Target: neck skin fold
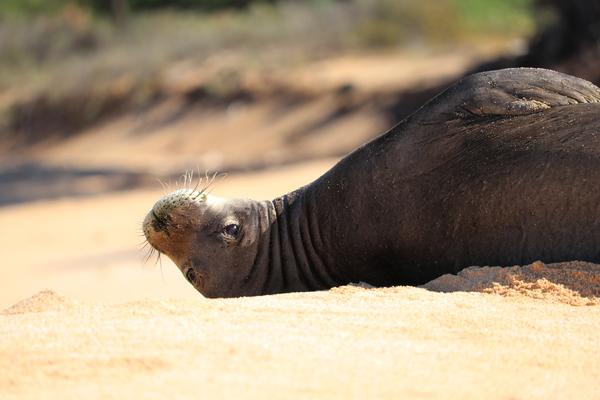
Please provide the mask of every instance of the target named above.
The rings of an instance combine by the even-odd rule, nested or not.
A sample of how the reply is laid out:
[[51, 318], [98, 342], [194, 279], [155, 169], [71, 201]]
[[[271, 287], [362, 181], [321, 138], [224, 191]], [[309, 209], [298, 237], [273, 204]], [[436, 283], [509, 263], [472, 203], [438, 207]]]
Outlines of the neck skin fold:
[[248, 275], [244, 280], [244, 284], [250, 286], [255, 294], [269, 294], [302, 291], [324, 290], [347, 282], [336, 275], [329, 260], [318, 251], [323, 248], [321, 231], [314, 210], [304, 194], [303, 188], [270, 201], [257, 202], [258, 228], [261, 232], [258, 246], [253, 265]]

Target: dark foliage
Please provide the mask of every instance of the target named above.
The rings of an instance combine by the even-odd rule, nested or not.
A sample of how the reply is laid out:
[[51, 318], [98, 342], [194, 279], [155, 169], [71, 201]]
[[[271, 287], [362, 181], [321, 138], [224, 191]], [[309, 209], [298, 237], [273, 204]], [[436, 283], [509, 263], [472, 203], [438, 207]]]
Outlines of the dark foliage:
[[272, 3], [276, 0], [127, 0], [113, 0], [109, 1], [105, 0], [81, 0], [81, 3], [92, 6], [96, 10], [104, 12], [113, 12], [116, 3], [128, 4], [129, 9], [133, 11], [154, 9], [167, 8], [190, 9], [209, 11], [230, 8], [243, 8], [255, 3], [261, 2], [266, 3]]
[[600, 53], [600, 0], [538, 0], [538, 7], [552, 7], [558, 16], [557, 22], [538, 34], [533, 40], [530, 47], [530, 51], [524, 61], [527, 64], [539, 66], [548, 66], [572, 56], [578, 53], [593, 50]]
[[[535, 4], [539, 12], [544, 12], [550, 8], [556, 15], [556, 21], [549, 26], [540, 28], [529, 44], [529, 50], [525, 55], [514, 57], [503, 57], [479, 65], [469, 71], [464, 75], [469, 75], [477, 72], [516, 67], [537, 67], [553, 69], [586, 79], [600, 86], [600, 0], [537, 0]], [[449, 81], [429, 89], [403, 92], [397, 94], [397, 98], [389, 109], [390, 122], [394, 123], [404, 118], [413, 112], [427, 99], [451, 85], [454, 81]]]

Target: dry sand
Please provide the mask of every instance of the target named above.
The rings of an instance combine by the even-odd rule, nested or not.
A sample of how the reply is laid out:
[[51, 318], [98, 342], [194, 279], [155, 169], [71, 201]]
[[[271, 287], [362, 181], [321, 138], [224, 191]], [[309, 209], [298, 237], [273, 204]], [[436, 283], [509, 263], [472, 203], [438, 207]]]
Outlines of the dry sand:
[[509, 297], [480, 293], [437, 293], [419, 288], [403, 287], [371, 290], [352, 286], [320, 292], [225, 300], [203, 300], [139, 301], [116, 305], [80, 302], [45, 291], [8, 309], [0, 317], [0, 390], [5, 398], [63, 398], [355, 398], [530, 399], [567, 398], [590, 399], [599, 397], [600, 367], [599, 346], [600, 306], [577, 307], [523, 297]]
[[511, 297], [529, 297], [552, 302], [556, 302], [574, 305], [600, 305], [600, 265], [583, 262], [558, 263], [547, 265], [538, 261], [530, 265], [507, 267], [471, 267], [463, 270], [456, 275], [448, 274], [428, 283], [422, 287], [430, 290], [442, 292], [475, 291], [485, 293], [491, 293]]
[[[12, 228], [0, 231], [3, 254], [0, 326], [0, 394], [2, 399], [78, 398], [424, 398], [461, 399], [600, 398], [600, 266], [584, 263], [545, 266], [539, 262], [527, 267], [467, 269], [457, 276], [443, 276], [422, 288], [404, 287], [373, 289], [356, 286], [336, 288], [331, 291], [224, 300], [206, 300], [196, 293], [169, 261], [163, 258], [163, 276], [151, 262], [143, 267], [135, 235], [146, 210], [162, 192], [158, 191], [137, 191], [90, 198], [40, 202], [0, 209], [0, 226]], [[335, 160], [323, 160], [271, 171], [229, 177], [217, 185], [217, 195], [268, 198], [308, 182], [330, 167]]]

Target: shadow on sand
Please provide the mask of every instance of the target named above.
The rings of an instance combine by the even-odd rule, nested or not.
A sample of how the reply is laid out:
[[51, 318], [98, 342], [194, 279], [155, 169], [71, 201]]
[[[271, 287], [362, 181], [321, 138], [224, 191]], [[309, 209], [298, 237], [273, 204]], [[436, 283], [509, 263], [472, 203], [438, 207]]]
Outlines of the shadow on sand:
[[143, 173], [107, 168], [101, 168], [81, 169], [69, 167], [48, 166], [40, 163], [29, 162], [15, 165], [8, 165], [0, 168], [0, 206], [39, 200], [52, 199], [64, 197], [76, 197], [93, 195], [104, 192], [124, 190], [157, 182], [148, 175]]

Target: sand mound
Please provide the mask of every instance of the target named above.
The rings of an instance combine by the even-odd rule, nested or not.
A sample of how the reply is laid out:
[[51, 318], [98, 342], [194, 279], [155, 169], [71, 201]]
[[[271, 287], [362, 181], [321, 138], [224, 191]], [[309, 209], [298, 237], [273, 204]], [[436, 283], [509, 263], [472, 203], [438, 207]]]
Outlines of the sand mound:
[[2, 311], [2, 313], [7, 315], [12, 314], [37, 313], [41, 312], [52, 311], [70, 310], [78, 306], [79, 303], [74, 300], [62, 296], [51, 290], [45, 290], [36, 294], [13, 305]]
[[504, 268], [500, 267], [471, 267], [463, 270], [456, 275], [448, 274], [432, 281], [423, 286], [429, 290], [443, 292], [470, 291], [498, 294], [504, 296], [523, 296], [574, 305], [600, 305], [600, 265], [583, 262], [572, 262], [549, 264], [548, 265], [538, 261], [530, 265]]

